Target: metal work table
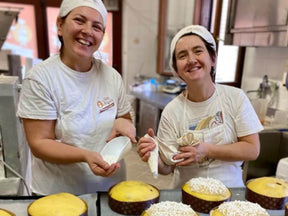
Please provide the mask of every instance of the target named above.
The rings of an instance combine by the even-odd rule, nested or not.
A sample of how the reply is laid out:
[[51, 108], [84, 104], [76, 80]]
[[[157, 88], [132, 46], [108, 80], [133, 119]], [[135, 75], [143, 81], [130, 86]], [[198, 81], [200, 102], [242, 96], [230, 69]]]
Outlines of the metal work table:
[[146, 102], [158, 108], [159, 109], [163, 110], [166, 105], [179, 94], [170, 94], [159, 91], [140, 91], [142, 92], [135, 91], [131, 91], [131, 94], [134, 96], [138, 99]]
[[[111, 210], [108, 204], [108, 196], [107, 192], [99, 192], [101, 193], [90, 194], [86, 194], [78, 196], [87, 202], [88, 206], [88, 216], [121, 216], [121, 215]], [[16, 198], [2, 197], [0, 195], [0, 207], [8, 210], [12, 212], [18, 216], [27, 216], [27, 208], [30, 203], [36, 199], [41, 197], [14, 197]], [[160, 198], [159, 202], [168, 200], [171, 201], [181, 202], [181, 189], [177, 190], [160, 190]], [[245, 200], [245, 188], [231, 188], [232, 196], [232, 200]], [[269, 216], [284, 216], [284, 210], [268, 210]], [[199, 216], [208, 216], [208, 214], [199, 213]]]
[[[99, 193], [98, 196], [98, 201], [99, 215], [104, 216], [120, 216], [121, 214], [116, 213], [111, 210], [108, 204], [108, 197], [107, 193]], [[181, 198], [182, 196], [180, 188], [179, 190], [161, 190], [160, 193], [160, 198], [159, 202], [168, 200], [171, 201], [181, 202]], [[232, 196], [232, 200], [245, 200], [245, 188], [231, 188]], [[268, 210], [268, 213], [272, 216], [284, 216], [284, 210]], [[199, 216], [208, 216], [208, 214], [199, 213], [198, 212]]]

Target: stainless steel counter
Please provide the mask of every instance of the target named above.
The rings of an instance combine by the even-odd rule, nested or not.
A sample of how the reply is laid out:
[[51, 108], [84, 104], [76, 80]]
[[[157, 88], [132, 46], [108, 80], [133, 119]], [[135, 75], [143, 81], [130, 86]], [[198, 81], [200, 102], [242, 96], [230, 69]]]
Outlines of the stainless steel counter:
[[[117, 216], [121, 215], [111, 210], [108, 204], [108, 197], [107, 193], [99, 193], [98, 196], [99, 204], [98, 202], [99, 208], [99, 215], [104, 216]], [[181, 202], [181, 191], [180, 189], [178, 190], [161, 190], [160, 196], [160, 200], [158, 201], [165, 201], [167, 200], [172, 201]], [[245, 188], [231, 188], [232, 194], [232, 200], [245, 200]], [[272, 216], [284, 216], [284, 210], [268, 210], [268, 213]], [[199, 213], [199, 216], [208, 216], [208, 214]]]
[[140, 91], [142, 92], [135, 91], [131, 91], [131, 94], [137, 98], [146, 102], [162, 110], [163, 110], [166, 105], [174, 98], [179, 94], [170, 94], [159, 91]]
[[[87, 202], [88, 206], [88, 216], [117, 216], [121, 215], [111, 210], [108, 204], [108, 196], [106, 192], [102, 192], [97, 194], [87, 194], [78, 196]], [[6, 197], [5, 199], [0, 197], [0, 208], [3, 208], [9, 210], [14, 213], [18, 216], [27, 216], [27, 208], [29, 204], [33, 201], [39, 197], [33, 197], [29, 198], [29, 197], [11, 199]], [[181, 202], [181, 190], [160, 190], [160, 201], [165, 201], [167, 200], [172, 201]], [[232, 200], [245, 200], [245, 188], [232, 188]], [[284, 210], [268, 210], [269, 216], [284, 216]], [[208, 214], [199, 213], [199, 216], [208, 216]]]

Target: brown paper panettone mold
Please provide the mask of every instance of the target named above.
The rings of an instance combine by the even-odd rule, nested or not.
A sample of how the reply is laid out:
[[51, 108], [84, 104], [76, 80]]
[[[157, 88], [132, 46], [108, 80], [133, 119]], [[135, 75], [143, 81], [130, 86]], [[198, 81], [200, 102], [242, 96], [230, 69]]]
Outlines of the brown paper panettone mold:
[[288, 216], [288, 203], [286, 203], [285, 210], [285, 216]]
[[276, 198], [264, 196], [254, 192], [246, 187], [245, 197], [248, 201], [252, 202], [257, 203], [261, 206], [266, 209], [275, 210], [279, 210], [284, 209], [285, 203], [288, 202], [288, 197], [282, 198]]
[[110, 192], [115, 185], [112, 185], [108, 191], [108, 204], [111, 209], [115, 212], [125, 215], [140, 215], [153, 204], [159, 202], [160, 192], [155, 186], [151, 185], [149, 186], [151, 186], [157, 190], [159, 194], [156, 198], [144, 201], [133, 201], [129, 202], [119, 201], [115, 199], [110, 196]]
[[250, 201], [251, 202], [257, 203], [261, 206], [266, 209], [275, 210], [283, 210], [285, 209], [285, 205], [288, 201], [288, 196], [279, 198], [271, 197], [257, 193], [247, 187], [250, 181], [252, 181], [255, 179], [251, 179], [251, 180], [247, 181], [246, 185], [245, 196], [246, 200]]
[[227, 199], [219, 201], [209, 201], [198, 198], [193, 196], [182, 189], [182, 202], [191, 206], [193, 210], [198, 211], [196, 212], [204, 213], [208, 214], [213, 208], [217, 207], [222, 203], [228, 201], [232, 200], [231, 199], [232, 194], [230, 190], [229, 189], [231, 196]]
[[109, 196], [109, 201], [108, 199], [109, 206], [112, 210], [120, 214], [127, 215], [141, 215], [142, 212], [149, 208], [152, 204], [160, 202], [159, 201], [159, 197], [156, 198], [151, 200], [139, 202], [121, 202], [114, 199]]

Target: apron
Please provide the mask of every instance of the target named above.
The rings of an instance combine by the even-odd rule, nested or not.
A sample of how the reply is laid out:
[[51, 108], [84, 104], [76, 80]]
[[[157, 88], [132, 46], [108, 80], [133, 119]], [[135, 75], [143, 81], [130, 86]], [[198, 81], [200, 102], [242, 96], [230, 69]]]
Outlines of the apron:
[[[188, 166], [176, 167], [174, 171], [173, 181], [172, 183], [173, 188], [180, 188], [188, 181], [192, 178], [197, 177], [207, 177], [219, 179], [221, 181], [228, 187], [242, 187], [244, 186], [242, 178], [242, 169], [239, 162], [228, 162], [207, 158], [203, 158], [202, 162], [193, 164]], [[183, 122], [186, 122], [182, 129], [185, 132], [192, 132], [194, 135], [194, 137], [202, 142], [209, 143], [213, 145], [221, 145], [231, 143], [231, 140], [227, 134], [225, 128], [225, 109], [224, 109], [217, 89], [215, 85], [216, 96], [215, 99], [218, 104], [216, 115], [215, 115], [213, 120], [209, 122], [208, 128], [197, 130], [190, 130], [188, 124], [185, 120], [186, 108], [188, 93], [186, 94], [186, 98], [184, 106], [183, 117]]]

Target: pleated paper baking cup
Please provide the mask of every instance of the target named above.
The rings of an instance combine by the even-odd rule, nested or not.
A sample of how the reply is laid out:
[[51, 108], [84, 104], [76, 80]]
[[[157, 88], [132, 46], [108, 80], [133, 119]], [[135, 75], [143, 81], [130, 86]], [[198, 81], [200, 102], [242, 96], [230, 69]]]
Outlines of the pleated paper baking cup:
[[[110, 208], [115, 212], [125, 215], [141, 215], [143, 211], [144, 211], [149, 208], [152, 204], [160, 202], [159, 201], [160, 193], [158, 189], [152, 185], [140, 182], [140, 184], [144, 184], [139, 186], [125, 185], [125, 187], [118, 193], [124, 194], [129, 199], [131, 199], [131, 201], [127, 200], [123, 200], [117, 199], [112, 197], [111, 192], [113, 189], [113, 187], [117, 186], [119, 183], [111, 187], [108, 192], [108, 203]], [[142, 197], [141, 194], [139, 198], [144, 197], [145, 193], [149, 192], [151, 191], [146, 186], [151, 187], [149, 188], [155, 192], [155, 190], [159, 194], [150, 199], [138, 201], [137, 199], [138, 195], [136, 196], [134, 195], [133, 190], [138, 190], [137, 194], [139, 194], [139, 190], [141, 191], [141, 188], [144, 187], [143, 193]], [[134, 182], [139, 185], [139, 181], [125, 181], [121, 183], [126, 183], [130, 184], [130, 182]], [[147, 191], [145, 192], [145, 190], [149, 190]], [[137, 201], [134, 200], [136, 199]]]
[[[273, 195], [267, 195], [262, 194], [258, 191], [259, 192], [255, 192], [255, 188], [251, 189], [249, 183], [256, 180], [259, 181], [260, 178], [256, 179], [252, 179], [248, 181], [247, 180], [246, 186], [245, 197], [248, 201], [252, 202], [257, 203], [261, 206], [266, 209], [275, 210], [283, 210], [285, 209], [285, 205], [288, 201], [288, 197], [287, 195], [283, 195], [283, 197], [273, 197]], [[267, 184], [268, 184], [270, 189], [270, 190], [274, 192], [278, 189], [283, 187], [280, 186], [286, 186], [284, 182], [282, 180], [272, 177], [266, 177], [262, 177], [262, 179], [265, 179], [265, 183], [262, 184]], [[259, 186], [262, 183], [260, 182], [256, 184]], [[266, 182], [267, 178], [268, 178], [268, 183]]]
[[[224, 200], [218, 201], [210, 201], [201, 199], [194, 196], [188, 193], [182, 189], [182, 202], [191, 206], [193, 210], [198, 211], [196, 212], [206, 213], [206, 214], [208, 213], [214, 208], [218, 206], [222, 203], [231, 200], [231, 196], [228, 198]], [[231, 194], [231, 191], [230, 192]]]

